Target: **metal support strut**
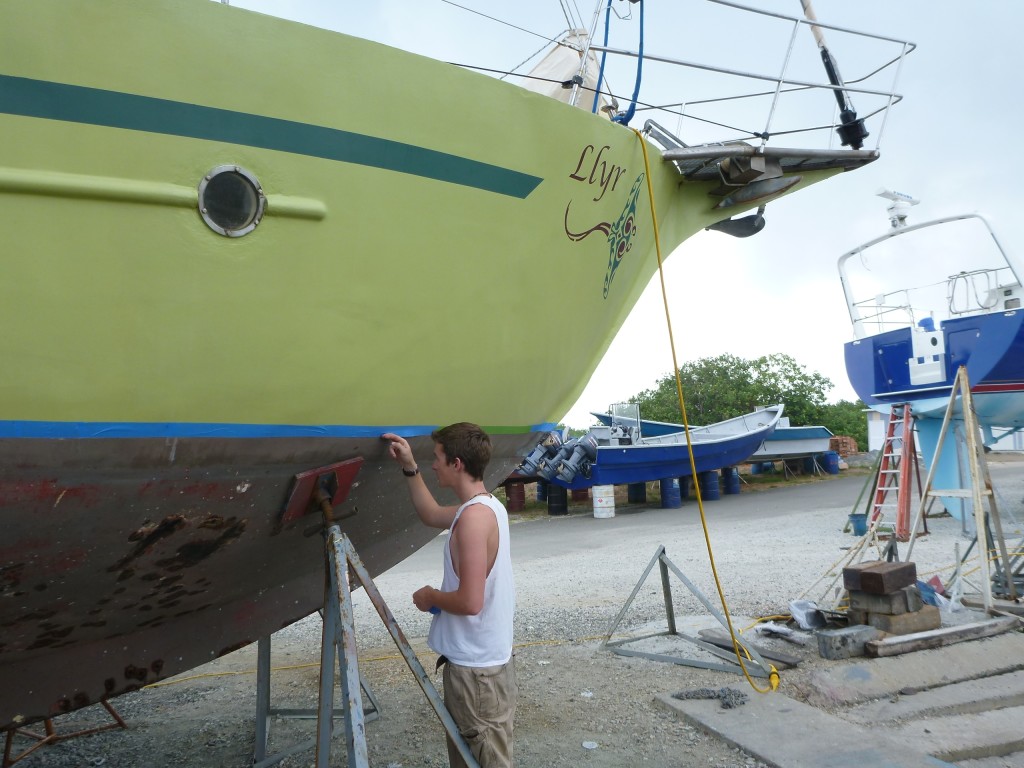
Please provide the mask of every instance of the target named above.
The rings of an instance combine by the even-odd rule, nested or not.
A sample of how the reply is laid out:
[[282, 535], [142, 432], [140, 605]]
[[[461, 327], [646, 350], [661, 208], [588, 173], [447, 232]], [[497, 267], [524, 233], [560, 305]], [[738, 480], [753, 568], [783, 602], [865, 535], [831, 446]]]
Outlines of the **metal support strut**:
[[[700, 591], [667, 556], [664, 545], [659, 547], [626, 602], [607, 630], [601, 646], [619, 655], [633, 656], [688, 666], [743, 674], [743, 668], [734, 661], [735, 655], [712, 644], [678, 631], [675, 617], [669, 572], [673, 573], [720, 623], [724, 629], [729, 630], [729, 624], [723, 614], [716, 609]], [[613, 641], [612, 636], [656, 564], [659, 566], [668, 628], [664, 631]], [[641, 651], [624, 647], [628, 644], [663, 636], [676, 637], [688, 642], [720, 660], [714, 661]], [[735, 641], [751, 661], [751, 667], [747, 672], [753, 677], [768, 678], [773, 670], [755, 648], [736, 636]]]
[[[113, 722], [96, 727], [83, 729], [68, 733], [58, 733], [51, 718], [47, 718], [43, 721], [45, 734], [40, 734], [25, 728], [17, 728], [6, 731], [6, 737], [1, 768], [8, 768], [31, 754], [43, 746], [78, 737], [85, 736], [117, 728], [127, 728], [127, 725], [120, 715], [107, 700], [102, 699], [98, 702], [107, 711]], [[15, 736], [23, 736], [36, 741], [33, 745], [14, 755], [14, 740]]]
[[[313, 715], [289, 710], [271, 710], [269, 706], [270, 638], [260, 640], [257, 687], [257, 729], [253, 768], [263, 768], [316, 744], [315, 768], [328, 768], [334, 722], [338, 712], [334, 707], [335, 656], [344, 699], [341, 711], [344, 717], [348, 762], [349, 768], [369, 768], [365, 723], [379, 716], [377, 703], [359, 674], [350, 578], [354, 575], [374, 606], [445, 730], [469, 768], [479, 767], [455, 723], [347, 536], [335, 521], [330, 497], [318, 485], [311, 494], [324, 516], [327, 575], [324, 605], [322, 610], [323, 626], [316, 738], [290, 748], [270, 757], [266, 755], [269, 720], [271, 713], [294, 716]], [[366, 693], [373, 707], [364, 709], [361, 691]]]

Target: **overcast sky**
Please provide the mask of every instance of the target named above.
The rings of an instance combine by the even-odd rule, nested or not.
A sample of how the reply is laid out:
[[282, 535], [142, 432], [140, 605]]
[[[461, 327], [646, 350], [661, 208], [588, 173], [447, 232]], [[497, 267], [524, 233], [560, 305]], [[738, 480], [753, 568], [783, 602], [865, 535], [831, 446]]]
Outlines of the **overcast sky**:
[[[851, 338], [850, 325], [835, 267], [838, 255], [887, 230], [886, 203], [874, 193], [883, 187], [908, 193], [923, 200], [911, 213], [914, 223], [954, 213], [979, 212], [989, 219], [1009, 252], [1019, 254], [1023, 237], [1015, 227], [1020, 184], [1014, 176], [1023, 163], [1011, 141], [1020, 126], [1024, 45], [1021, 39], [1024, 5], [1018, 0], [857, 0], [818, 0], [813, 4], [819, 21], [911, 41], [919, 47], [905, 60], [897, 89], [905, 98], [888, 115], [877, 162], [767, 206], [765, 231], [744, 240], [705, 231], [687, 241], [666, 261], [666, 278], [677, 356], [681, 362], [728, 352], [748, 359], [780, 351], [835, 383], [829, 400], [854, 399], [843, 364], [843, 343]], [[542, 46], [544, 39], [504, 27], [439, 0], [404, 0], [353, 4], [332, 0], [231, 0], [232, 4], [380, 41], [445, 60], [511, 70]], [[577, 428], [592, 423], [588, 414], [651, 387], [673, 368], [660, 287], [656, 276], [607, 352], [579, 401], [563, 421]], [[780, 51], [767, 52], [767, 41], [745, 33], [741, 25], [722, 24], [692, 0], [646, 0], [646, 52], [693, 60], [708, 51], [737, 67], [777, 68]], [[513, 4], [460, 0], [462, 4], [554, 37], [567, 27], [557, 0], [523, 0]], [[861, 50], [842, 35], [826, 31], [826, 39], [848, 81], [865, 70], [873, 50]], [[750, 1], [746, 4], [800, 16], [800, 0]], [[632, 90], [632, 75], [619, 72], [611, 86], [627, 96]], [[578, 0], [588, 23], [595, 6], [588, 0]], [[611, 46], [635, 47], [635, 40], [611, 39]], [[645, 76], [645, 86], [660, 76], [653, 70]], [[815, 83], [825, 79], [816, 61]], [[779, 141], [774, 146], [799, 145], [799, 141]], [[877, 129], [866, 143], [874, 148]]]

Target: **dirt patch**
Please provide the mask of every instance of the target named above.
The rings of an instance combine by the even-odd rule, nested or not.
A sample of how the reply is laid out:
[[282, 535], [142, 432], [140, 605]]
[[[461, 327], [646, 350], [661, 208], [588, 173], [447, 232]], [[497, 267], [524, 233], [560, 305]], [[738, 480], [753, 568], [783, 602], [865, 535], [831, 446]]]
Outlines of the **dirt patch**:
[[[684, 723], [654, 700], [656, 694], [725, 686], [757, 696], [741, 676], [614, 655], [596, 640], [530, 643], [516, 648], [517, 676], [521, 690], [516, 719], [515, 747], [518, 766], [572, 766], [619, 767], [628, 765], [731, 768], [757, 768], [759, 762]], [[238, 768], [251, 765], [254, 741], [255, 703], [255, 650], [248, 647], [186, 675], [117, 699], [116, 706], [129, 724], [128, 731], [114, 730], [45, 747], [18, 764], [27, 768], [47, 766], [220, 766]], [[361, 672], [380, 706], [380, 717], [366, 725], [370, 765], [390, 768], [447, 765], [443, 731], [403, 659], [394, 646], [361, 650]], [[277, 708], [315, 708], [317, 704], [318, 650], [301, 641], [274, 642], [271, 701]], [[270, 748], [271, 754], [315, 736], [315, 721], [272, 718]], [[101, 724], [104, 713], [97, 707], [60, 718], [61, 732]], [[314, 764], [312, 748], [279, 763], [286, 768]], [[345, 765], [345, 746], [340, 724], [333, 748], [332, 765]], [[417, 640], [416, 649], [425, 666], [432, 664], [434, 655]], [[19, 737], [17, 744], [25, 748], [30, 742]], [[440, 675], [430, 677], [439, 688]]]

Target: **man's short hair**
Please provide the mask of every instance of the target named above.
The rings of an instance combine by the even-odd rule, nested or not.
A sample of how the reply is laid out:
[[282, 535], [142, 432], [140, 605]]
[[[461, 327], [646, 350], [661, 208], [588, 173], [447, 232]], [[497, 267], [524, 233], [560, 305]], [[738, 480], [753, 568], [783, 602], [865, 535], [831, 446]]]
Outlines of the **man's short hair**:
[[492, 449], [490, 437], [475, 423], [460, 422], [435, 430], [431, 436], [434, 442], [441, 446], [449, 465], [457, 458], [461, 459], [468, 474], [476, 480], [482, 480], [487, 465], [491, 457]]

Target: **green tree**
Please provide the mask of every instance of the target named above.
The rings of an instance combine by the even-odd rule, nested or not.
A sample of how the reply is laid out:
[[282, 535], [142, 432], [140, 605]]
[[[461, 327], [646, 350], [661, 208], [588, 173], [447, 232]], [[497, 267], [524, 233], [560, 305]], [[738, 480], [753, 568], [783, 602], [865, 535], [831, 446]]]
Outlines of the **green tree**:
[[[752, 411], [757, 407], [784, 403], [785, 413], [794, 425], [822, 423], [826, 405], [826, 393], [833, 388], [832, 382], [821, 374], [809, 371], [786, 354], [774, 354], [749, 360], [726, 354], [685, 363], [680, 369], [680, 378], [689, 422], [696, 425], [714, 423]], [[674, 376], [668, 375], [658, 381], [655, 387], [630, 398], [630, 402], [639, 404], [643, 418], [676, 423], [682, 421]]]
[[[694, 425], [710, 424], [750, 412], [757, 407], [782, 403], [792, 426], [823, 425], [836, 435], [847, 435], [856, 438], [860, 450], [867, 450], [867, 422], [862, 401], [828, 404], [825, 399], [834, 383], [817, 372], [810, 372], [786, 354], [774, 354], [748, 360], [728, 354], [685, 363], [679, 370], [689, 422]], [[655, 387], [630, 398], [629, 402], [639, 404], [642, 418], [673, 423], [682, 423], [674, 376], [668, 375], [657, 381]]]

